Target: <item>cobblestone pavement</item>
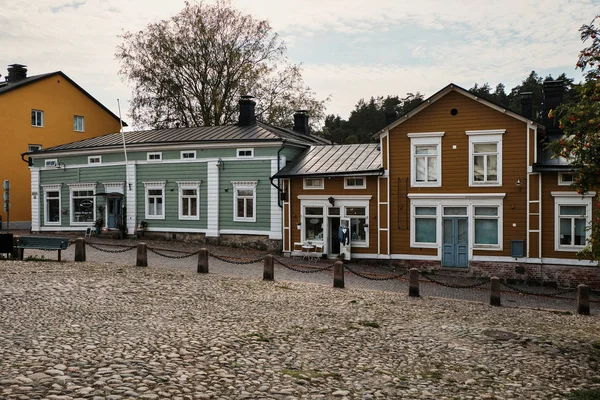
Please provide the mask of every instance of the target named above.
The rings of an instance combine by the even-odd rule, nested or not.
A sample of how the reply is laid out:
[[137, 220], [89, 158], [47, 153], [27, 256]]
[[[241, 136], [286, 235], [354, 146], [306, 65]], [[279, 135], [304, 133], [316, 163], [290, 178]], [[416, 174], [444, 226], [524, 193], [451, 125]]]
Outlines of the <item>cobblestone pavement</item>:
[[[197, 250], [202, 247], [207, 247], [211, 254], [234, 257], [230, 261], [246, 261], [259, 258], [265, 254], [255, 250], [218, 246], [203, 246], [192, 242], [148, 240], [148, 248], [157, 250], [148, 252], [148, 265], [157, 267], [195, 271], [197, 267], [197, 256], [176, 259], [167, 257], [179, 257]], [[518, 287], [523, 293], [518, 293], [507, 286], [502, 286], [502, 305], [508, 307], [561, 310], [565, 312], [576, 312], [576, 290], [566, 291], [558, 289], [538, 287]], [[489, 303], [489, 283], [462, 276], [423, 275], [420, 280], [420, 295]], [[381, 266], [363, 265], [353, 262], [347, 266], [364, 277], [357, 276], [346, 269], [345, 280], [345, 287], [396, 292], [403, 294], [408, 293], [408, 278], [406, 271], [397, 271]], [[318, 272], [314, 271], [332, 265], [332, 261], [311, 262], [280, 257], [276, 257], [280, 262], [275, 262], [275, 279], [279, 281], [305, 282], [333, 286], [333, 269]], [[88, 240], [96, 246], [86, 246], [87, 261], [109, 261], [113, 263], [133, 266], [136, 262], [136, 249], [123, 252], [126, 248], [135, 246], [138, 242], [130, 240], [123, 241], [107, 240], [93, 238]], [[250, 264], [235, 264], [209, 256], [209, 272], [222, 275], [261, 278], [263, 273], [263, 261]], [[591, 294], [591, 314], [600, 314], [600, 296]], [[57, 252], [47, 252], [36, 250], [26, 250], [26, 255], [35, 255], [55, 259]], [[63, 252], [63, 260], [74, 260], [74, 244]], [[441, 284], [464, 286], [477, 286], [470, 288], [456, 288], [444, 286]], [[405, 274], [393, 280], [377, 280], [387, 277], [400, 275]], [[108, 253], [97, 249], [112, 251], [121, 251], [118, 253]], [[309, 273], [303, 273], [290, 269], [290, 267]], [[524, 295], [527, 293], [539, 293], [539, 295]], [[559, 296], [547, 296], [557, 292]]]
[[251, 276], [235, 277], [220, 274], [196, 274], [191, 266], [161, 266], [151, 257], [149, 269], [122, 265], [114, 260], [79, 263], [0, 261], [0, 399], [187, 399], [562, 399], [575, 390], [600, 389], [600, 318], [504, 307], [428, 297], [414, 299], [394, 292], [339, 288], [296, 282], [265, 282], [255, 277], [251, 268], [242, 269]]

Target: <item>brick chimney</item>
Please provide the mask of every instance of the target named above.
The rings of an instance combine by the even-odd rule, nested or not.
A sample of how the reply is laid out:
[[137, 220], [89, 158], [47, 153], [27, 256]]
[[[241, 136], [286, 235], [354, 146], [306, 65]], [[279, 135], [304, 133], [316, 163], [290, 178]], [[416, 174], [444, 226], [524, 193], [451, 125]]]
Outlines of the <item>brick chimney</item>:
[[241, 96], [241, 99], [239, 101], [239, 121], [238, 126], [248, 126], [256, 123], [255, 106], [256, 102], [252, 100], [254, 96]]
[[6, 77], [6, 81], [10, 83], [14, 83], [22, 80], [26, 78], [27, 78], [27, 69], [25, 65], [17, 64], [12, 64], [8, 66], [8, 76]]
[[557, 128], [554, 126], [557, 121], [548, 119], [548, 114], [551, 109], [555, 109], [562, 101], [563, 94], [564, 88], [564, 82], [561, 80], [548, 80], [543, 82], [544, 97], [543, 112], [542, 118], [543, 122], [547, 129]]
[[525, 117], [529, 119], [533, 119], [532, 97], [533, 92], [522, 92], [520, 93], [521, 103], [521, 114]]
[[294, 126], [293, 130], [301, 134], [308, 135], [310, 134], [309, 121], [309, 116], [307, 110], [297, 110], [294, 115]]

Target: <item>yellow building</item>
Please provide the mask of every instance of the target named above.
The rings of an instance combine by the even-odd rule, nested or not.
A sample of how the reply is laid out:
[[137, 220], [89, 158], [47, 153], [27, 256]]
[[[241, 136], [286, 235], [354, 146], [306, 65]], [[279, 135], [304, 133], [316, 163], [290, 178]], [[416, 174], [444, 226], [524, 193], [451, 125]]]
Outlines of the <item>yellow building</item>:
[[[8, 75], [0, 85], [0, 137], [2, 141], [0, 148], [0, 182], [10, 180], [10, 229], [30, 228], [32, 194], [28, 164], [22, 160], [21, 153], [120, 131], [119, 118], [63, 73], [59, 71], [28, 77], [26, 65], [13, 64], [8, 67]], [[0, 212], [5, 229], [8, 216], [2, 205]]]

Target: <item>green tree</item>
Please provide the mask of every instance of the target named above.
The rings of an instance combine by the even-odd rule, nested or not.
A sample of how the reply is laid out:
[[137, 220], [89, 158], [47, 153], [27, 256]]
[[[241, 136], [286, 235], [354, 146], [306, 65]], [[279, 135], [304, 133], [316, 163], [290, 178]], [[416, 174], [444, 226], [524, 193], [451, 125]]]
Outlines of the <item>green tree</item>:
[[[578, 193], [583, 194], [598, 188], [600, 181], [600, 42], [600, 28], [595, 25], [600, 16], [597, 16], [591, 23], [580, 28], [581, 40], [590, 44], [580, 52], [576, 67], [583, 71], [587, 70], [585, 82], [581, 85], [574, 88], [570, 100], [561, 104], [556, 110], [551, 110], [549, 117], [558, 121], [558, 126], [563, 130], [564, 136], [552, 145], [558, 155], [567, 159], [576, 170], [573, 186]], [[600, 217], [598, 213], [600, 203], [594, 207], [595, 211], [594, 219], [591, 227], [591, 239], [579, 256], [600, 261]]]
[[287, 58], [285, 46], [266, 20], [257, 20], [233, 8], [228, 0], [219, 0], [214, 4], [186, 2], [183, 11], [169, 19], [149, 24], [144, 30], [137, 32], [127, 32], [121, 35], [122, 43], [118, 46], [116, 56], [121, 66], [120, 73], [133, 87], [133, 98], [131, 104], [131, 116], [136, 126], [170, 127], [178, 123], [184, 126], [219, 125], [235, 122], [238, 110], [237, 103], [240, 96], [250, 94], [257, 98], [257, 117], [264, 122], [289, 125], [294, 111], [298, 109], [308, 110], [314, 125], [323, 119], [326, 100], [317, 100], [314, 93], [303, 83], [300, 66], [292, 64]]

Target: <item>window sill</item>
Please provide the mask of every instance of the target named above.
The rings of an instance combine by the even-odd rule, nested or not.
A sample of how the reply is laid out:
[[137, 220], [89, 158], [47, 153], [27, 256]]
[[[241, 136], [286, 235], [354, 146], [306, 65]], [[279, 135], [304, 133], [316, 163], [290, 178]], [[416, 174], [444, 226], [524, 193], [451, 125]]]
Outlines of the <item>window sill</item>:
[[145, 219], [158, 220], [163, 220], [166, 218], [163, 216], [150, 216], [146, 215], [145, 218]]
[[501, 251], [503, 250], [501, 246], [497, 245], [480, 245], [474, 244], [473, 246], [473, 250], [492, 251]]
[[470, 182], [469, 185], [469, 187], [502, 187], [502, 184], [497, 182]]
[[441, 182], [422, 183], [415, 182], [411, 182], [411, 187], [442, 187]]
[[44, 226], [61, 226], [61, 222], [44, 222]]
[[439, 247], [437, 243], [411, 243], [410, 247], [413, 248], [437, 248]]
[[179, 216], [179, 220], [186, 221], [197, 221], [199, 220], [199, 216], [188, 217], [184, 216]]
[[586, 247], [584, 246], [556, 246], [555, 249], [555, 251], [567, 252], [578, 252], [584, 249]]
[[240, 218], [236, 219], [234, 218], [233, 222], [249, 222], [253, 223], [256, 222], [256, 219], [238, 219]]

